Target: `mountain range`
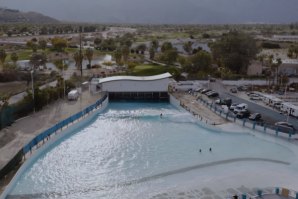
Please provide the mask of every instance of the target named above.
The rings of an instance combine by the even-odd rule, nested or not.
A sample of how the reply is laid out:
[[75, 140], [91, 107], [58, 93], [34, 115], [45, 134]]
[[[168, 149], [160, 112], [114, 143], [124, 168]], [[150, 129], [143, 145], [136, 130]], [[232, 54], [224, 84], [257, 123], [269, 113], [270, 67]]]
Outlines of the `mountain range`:
[[0, 8], [0, 23], [39, 23], [37, 24], [44, 23], [58, 23], [59, 21], [55, 19], [41, 14], [36, 12], [22, 12], [18, 10], [14, 9], [2, 8]]
[[298, 0], [26, 0], [26, 4], [23, 0], [2, 0], [1, 4], [10, 8], [17, 9], [21, 9], [27, 11], [36, 11], [61, 20], [79, 22], [112, 23], [143, 23], [160, 24], [164, 23], [177, 24], [208, 24], [239, 23], [290, 23], [298, 21]]

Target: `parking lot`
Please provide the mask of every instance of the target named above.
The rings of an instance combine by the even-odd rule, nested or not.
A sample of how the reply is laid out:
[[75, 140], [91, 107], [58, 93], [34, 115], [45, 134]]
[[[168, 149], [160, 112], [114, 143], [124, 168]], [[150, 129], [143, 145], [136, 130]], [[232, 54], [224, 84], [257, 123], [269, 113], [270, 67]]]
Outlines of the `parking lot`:
[[[201, 88], [208, 88], [219, 94], [219, 96], [212, 97], [212, 96], [207, 97], [207, 96], [203, 94], [205, 98], [214, 103], [219, 99], [231, 99], [231, 104], [237, 103], [238, 104], [246, 104], [248, 107], [249, 114], [242, 116], [236, 115], [240, 118], [248, 118], [252, 114], [260, 113], [261, 119], [257, 121], [260, 124], [264, 125], [271, 127], [275, 127], [275, 123], [283, 121], [288, 121], [288, 123], [292, 124], [295, 129], [298, 130], [298, 119], [295, 117], [287, 115], [289, 114], [284, 114], [277, 110], [272, 107], [267, 106], [258, 95], [253, 94], [249, 95], [244, 91], [237, 91], [237, 93], [232, 93], [229, 86], [228, 88], [219, 82], [212, 82], [208, 83], [202, 84]], [[229, 114], [236, 114], [230, 110], [226, 110], [231, 112]], [[223, 108], [219, 103], [218, 106], [219, 108]], [[197, 89], [199, 91], [203, 91], [198, 89]]]

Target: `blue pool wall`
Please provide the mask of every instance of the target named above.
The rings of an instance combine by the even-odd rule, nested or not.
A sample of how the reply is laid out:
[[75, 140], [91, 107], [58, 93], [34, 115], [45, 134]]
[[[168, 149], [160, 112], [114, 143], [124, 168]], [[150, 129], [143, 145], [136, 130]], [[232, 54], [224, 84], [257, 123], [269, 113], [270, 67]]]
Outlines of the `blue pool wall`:
[[[47, 142], [32, 154], [24, 163], [19, 169], [16, 174], [13, 178], [0, 197], [0, 199], [6, 199], [6, 198], [12, 191], [15, 188], [16, 184], [23, 174], [24, 173], [44, 154], [54, 146], [59, 144], [60, 143], [65, 139], [71, 136], [83, 128], [94, 122], [94, 121], [100, 113], [104, 112], [107, 107], [109, 104], [109, 100], [107, 97], [106, 100], [102, 103], [102, 107], [93, 112], [88, 115], [82, 120], [74, 124], [69, 126], [69, 127], [58, 134], [54, 136]], [[229, 133], [204, 123], [198, 120], [195, 122], [201, 127], [208, 130], [212, 131], [216, 133]], [[172, 105], [179, 110], [186, 112], [184, 108], [180, 106], [180, 101], [175, 98], [174, 96], [170, 95], [170, 104]]]
[[18, 170], [17, 172], [9, 184], [5, 189], [3, 193], [1, 194], [0, 199], [6, 199], [9, 194], [11, 194], [12, 191], [15, 187], [18, 181], [21, 177], [28, 169], [32, 167], [32, 166], [46, 151], [50, 150], [53, 146], [53, 145], [57, 145], [62, 141], [67, 138], [79, 131], [81, 129], [87, 126], [93, 122], [97, 118], [98, 114], [104, 112], [107, 107], [109, 103], [109, 99], [107, 97], [106, 99], [102, 104], [101, 108], [98, 109], [93, 112], [92, 112], [80, 121], [71, 125], [66, 129], [54, 136], [42, 146], [33, 153], [24, 163]]

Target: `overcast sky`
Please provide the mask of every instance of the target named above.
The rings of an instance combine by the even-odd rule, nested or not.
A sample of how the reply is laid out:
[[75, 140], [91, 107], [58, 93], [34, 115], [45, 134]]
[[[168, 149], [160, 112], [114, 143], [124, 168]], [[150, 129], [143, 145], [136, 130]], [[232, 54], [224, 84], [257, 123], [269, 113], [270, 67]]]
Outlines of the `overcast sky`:
[[298, 22], [298, 0], [0, 0], [0, 7], [14, 8], [24, 11], [36, 11], [55, 18], [59, 20], [103, 23], [104, 22], [127, 23], [185, 23], [189, 24], [196, 23], [261, 23], [285, 23]]

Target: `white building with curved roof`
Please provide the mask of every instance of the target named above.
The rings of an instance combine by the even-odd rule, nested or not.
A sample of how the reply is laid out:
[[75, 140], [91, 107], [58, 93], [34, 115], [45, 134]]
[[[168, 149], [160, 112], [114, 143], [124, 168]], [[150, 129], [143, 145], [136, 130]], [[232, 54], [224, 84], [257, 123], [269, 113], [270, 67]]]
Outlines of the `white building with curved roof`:
[[99, 79], [93, 80], [93, 85], [95, 81], [98, 91], [104, 92], [108, 92], [110, 99], [161, 99], [168, 98], [168, 89], [169, 83], [173, 80], [169, 79], [173, 76], [169, 73], [165, 73], [160, 75], [150, 76], [144, 76], [140, 77], [134, 76], [116, 76]]

